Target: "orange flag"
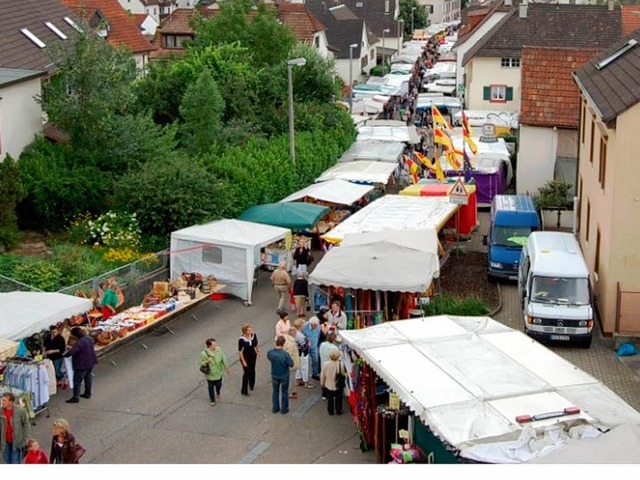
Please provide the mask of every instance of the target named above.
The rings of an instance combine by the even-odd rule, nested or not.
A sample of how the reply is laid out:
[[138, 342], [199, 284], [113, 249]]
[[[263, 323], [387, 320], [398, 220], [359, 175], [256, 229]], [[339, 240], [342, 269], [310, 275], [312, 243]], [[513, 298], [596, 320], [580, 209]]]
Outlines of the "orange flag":
[[432, 117], [434, 125], [439, 124], [441, 125], [448, 130], [452, 130], [448, 123], [435, 104], [432, 104]]
[[453, 151], [454, 149], [452, 142], [449, 136], [440, 128], [434, 123], [434, 142], [442, 145], [445, 149]]
[[477, 147], [476, 143], [472, 140], [472, 134], [468, 119], [463, 109], [462, 111], [462, 119], [463, 135], [463, 139], [471, 149], [472, 153], [477, 154]]
[[435, 168], [433, 164], [429, 158], [422, 154], [418, 152], [414, 152], [414, 154], [418, 160], [430, 170], [435, 172]]

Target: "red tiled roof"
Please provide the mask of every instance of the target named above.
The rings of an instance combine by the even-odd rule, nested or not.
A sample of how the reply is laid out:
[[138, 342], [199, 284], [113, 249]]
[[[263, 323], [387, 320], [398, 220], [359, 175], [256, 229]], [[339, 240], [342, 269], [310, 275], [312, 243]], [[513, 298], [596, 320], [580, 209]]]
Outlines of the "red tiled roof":
[[315, 16], [305, 9], [304, 4], [285, 3], [277, 4], [278, 13], [278, 17], [281, 22], [289, 27], [299, 42], [312, 42], [314, 34], [320, 31], [326, 30], [326, 28]]
[[146, 39], [130, 16], [122, 7], [117, 0], [60, 0], [64, 5], [74, 10], [80, 17], [85, 16], [87, 21], [95, 10], [99, 10], [103, 16], [107, 19], [110, 25], [110, 29], [107, 36], [107, 41], [114, 46], [119, 46], [123, 45], [127, 47], [134, 53], [141, 53], [153, 51], [156, 48]]
[[194, 13], [193, 9], [180, 8], [175, 10], [168, 16], [157, 30], [162, 34], [175, 35], [173, 34], [192, 35], [193, 33], [193, 29], [190, 24], [190, 22], [193, 17]]
[[621, 5], [622, 34], [622, 36], [626, 36], [636, 30], [640, 28], [640, 5]]
[[148, 16], [147, 14], [131, 14], [132, 18], [132, 19], [137, 26], [140, 27], [142, 27], [141, 26]]
[[578, 69], [598, 54], [599, 50], [549, 47], [523, 47], [521, 57], [521, 105], [520, 122], [524, 124], [551, 127], [577, 128], [579, 119], [580, 93], [571, 73]]

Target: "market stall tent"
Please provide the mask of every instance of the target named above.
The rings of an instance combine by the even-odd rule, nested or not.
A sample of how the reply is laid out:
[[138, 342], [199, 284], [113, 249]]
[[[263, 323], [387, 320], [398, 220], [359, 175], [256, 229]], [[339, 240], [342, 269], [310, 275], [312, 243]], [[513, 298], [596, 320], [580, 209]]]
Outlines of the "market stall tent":
[[405, 144], [398, 142], [382, 142], [374, 140], [364, 140], [354, 142], [350, 148], [345, 152], [339, 160], [339, 162], [348, 162], [361, 160], [382, 161], [382, 162], [395, 163], [401, 159], [405, 148]]
[[171, 233], [171, 252], [170, 275], [173, 280], [185, 272], [198, 272], [204, 276], [213, 275], [221, 283], [227, 285], [224, 292], [237, 296], [250, 304], [252, 293], [255, 267], [260, 264], [260, 248], [284, 239], [292, 233], [289, 229], [233, 219], [223, 219], [200, 225], [194, 225]]
[[[370, 140], [390, 142], [416, 144], [420, 143], [420, 137], [414, 125], [413, 126], [388, 124], [395, 121], [374, 120], [366, 122], [367, 124], [358, 128], [358, 132], [357, 141]], [[379, 122], [385, 122], [382, 124]]]
[[321, 237], [326, 241], [332, 243], [340, 243], [348, 233], [378, 232], [388, 230], [413, 230], [434, 229], [438, 232], [458, 210], [458, 205], [449, 202], [443, 197], [419, 197], [399, 195], [385, 195], [370, 203], [344, 220], [334, 228]]
[[[341, 331], [342, 340], [361, 357], [444, 446], [460, 458], [489, 463], [523, 463], [550, 452], [544, 442], [522, 442], [522, 438], [532, 434], [543, 435], [559, 427], [568, 428], [580, 423], [591, 427], [587, 432], [594, 435], [620, 425], [640, 423], [640, 414], [603, 384], [533, 339], [488, 317], [458, 317], [443, 315], [383, 323], [366, 329]], [[562, 412], [569, 407], [578, 407], [578, 412], [549, 417], [550, 412]], [[529, 423], [519, 423], [515, 418], [523, 414], [533, 417]], [[520, 443], [529, 448], [515, 449]], [[575, 435], [584, 435], [575, 429]]]
[[339, 179], [335, 179], [312, 184], [288, 196], [281, 200], [281, 202], [291, 202], [308, 198], [319, 201], [340, 205], [348, 206], [353, 204], [372, 191], [376, 188], [372, 185], [361, 185], [345, 180]]
[[93, 307], [93, 301], [89, 299], [60, 293], [46, 292], [27, 292], [16, 291], [5, 293], [0, 293], [0, 338], [9, 340], [18, 341], [49, 327], [74, 315], [84, 314]]
[[324, 215], [329, 211], [329, 207], [303, 202], [280, 202], [253, 206], [243, 212], [238, 218], [240, 220], [257, 223], [282, 227], [297, 231], [313, 227], [318, 221]]
[[394, 172], [398, 168], [397, 164], [382, 162], [358, 160], [358, 161], [339, 163], [323, 172], [315, 181], [320, 182], [337, 179], [340, 179], [353, 182], [375, 184], [387, 184]]
[[365, 233], [351, 233], [346, 235], [340, 246], [329, 250], [318, 263], [309, 277], [310, 284], [369, 290], [404, 292], [424, 292], [439, 273], [438, 239], [435, 229], [409, 231], [388, 231]]

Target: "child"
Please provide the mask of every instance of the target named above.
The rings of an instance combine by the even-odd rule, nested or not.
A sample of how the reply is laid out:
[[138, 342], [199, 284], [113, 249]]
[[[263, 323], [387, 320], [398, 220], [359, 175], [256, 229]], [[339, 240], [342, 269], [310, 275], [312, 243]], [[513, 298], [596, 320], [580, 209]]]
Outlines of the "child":
[[48, 458], [45, 452], [40, 449], [39, 442], [31, 437], [27, 442], [27, 447], [28, 451], [25, 457], [24, 462], [26, 464], [49, 464]]

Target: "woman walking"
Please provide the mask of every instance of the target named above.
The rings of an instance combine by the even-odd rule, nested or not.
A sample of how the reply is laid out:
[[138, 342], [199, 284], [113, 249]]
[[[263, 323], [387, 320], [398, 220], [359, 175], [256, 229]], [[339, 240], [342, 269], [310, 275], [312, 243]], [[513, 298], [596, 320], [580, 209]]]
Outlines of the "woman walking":
[[257, 336], [254, 332], [250, 324], [247, 324], [242, 327], [242, 333], [238, 343], [238, 354], [243, 370], [241, 394], [245, 396], [249, 396], [248, 389], [253, 390], [255, 385], [257, 356], [259, 355], [259, 348]]
[[211, 406], [216, 406], [216, 394], [220, 400], [222, 384], [222, 377], [224, 372], [229, 373], [229, 365], [225, 354], [221, 348], [216, 343], [216, 339], [210, 338], [206, 340], [206, 349], [201, 352], [200, 357], [200, 367], [209, 366], [207, 374], [203, 371], [204, 376], [207, 381], [209, 397]]

